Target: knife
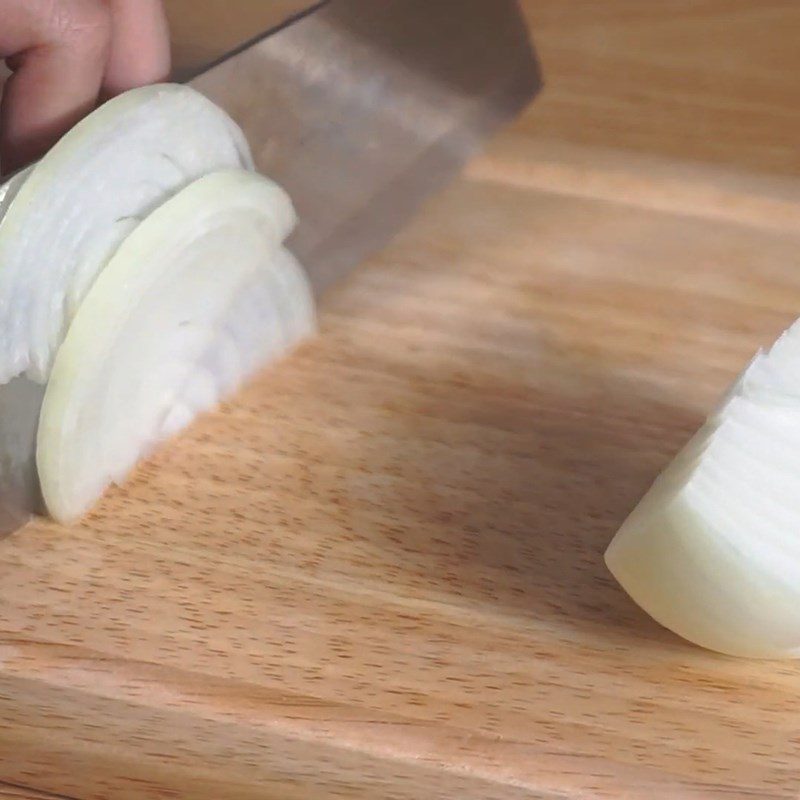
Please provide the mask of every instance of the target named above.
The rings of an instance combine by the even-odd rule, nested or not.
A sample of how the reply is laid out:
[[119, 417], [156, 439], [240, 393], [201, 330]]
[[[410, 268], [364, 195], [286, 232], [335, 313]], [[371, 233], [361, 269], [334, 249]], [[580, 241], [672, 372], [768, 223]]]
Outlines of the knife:
[[[219, 6], [219, 40], [196, 36], [196, 47], [186, 47], [185, 30], [196, 22], [195, 0], [166, 0], [176, 44], [178, 77], [194, 76], [189, 83], [227, 110], [245, 131], [260, 170], [287, 188], [301, 219], [289, 245], [307, 269], [317, 297], [384, 244], [404, 225], [427, 196], [446, 184], [492, 131], [515, 116], [535, 95], [540, 85], [539, 69], [522, 14], [515, 0], [338, 0], [323, 2], [230, 0], [207, 2], [209, 13]], [[21, 377], [0, 388], [0, 535], [17, 529], [42, 509], [35, 463], [35, 440], [44, 389]]]

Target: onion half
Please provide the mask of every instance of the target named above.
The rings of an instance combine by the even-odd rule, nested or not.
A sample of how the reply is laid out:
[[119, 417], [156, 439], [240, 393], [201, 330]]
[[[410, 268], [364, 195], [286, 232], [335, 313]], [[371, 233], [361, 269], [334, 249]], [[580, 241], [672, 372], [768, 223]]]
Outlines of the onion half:
[[44, 501], [53, 517], [65, 523], [76, 519], [89, 509], [111, 482], [121, 482], [141, 457], [234, 389], [257, 370], [314, 330], [314, 308], [304, 271], [281, 244], [296, 222], [290, 198], [273, 182], [249, 172], [229, 169], [199, 179], [155, 210], [127, 237], [88, 291], [55, 358], [42, 409], [37, 446], [37, 463]]
[[667, 628], [701, 646], [732, 655], [771, 658], [800, 656], [800, 329], [799, 321], [766, 353], [759, 353], [700, 431], [657, 480], [614, 538], [604, 557], [611, 572], [636, 603]]
[[206, 173], [230, 167], [252, 168], [252, 159], [243, 133], [227, 114], [205, 97], [187, 86], [167, 84], [132, 90], [106, 103], [67, 133], [37, 165], [12, 179], [0, 197], [0, 384], [22, 373], [43, 384], [48, 378], [55, 353], [81, 301], [108, 260], [135, 226], [169, 197]]

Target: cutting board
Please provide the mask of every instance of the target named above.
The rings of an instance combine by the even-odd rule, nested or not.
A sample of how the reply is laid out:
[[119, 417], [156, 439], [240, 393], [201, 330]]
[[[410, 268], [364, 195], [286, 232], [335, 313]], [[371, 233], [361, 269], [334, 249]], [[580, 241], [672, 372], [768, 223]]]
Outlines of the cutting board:
[[[125, 488], [113, 490], [88, 520], [70, 530], [42, 521], [0, 542], [0, 781], [0, 797], [37, 798], [35, 790], [72, 798], [179, 798], [242, 800], [325, 798], [504, 800], [612, 798], [789, 799], [800, 794], [800, 664], [740, 661], [698, 650], [648, 620], [615, 585], [602, 564], [602, 552], [623, 518], [758, 346], [773, 339], [800, 311], [800, 179], [791, 177], [790, 146], [768, 153], [742, 135], [739, 162], [723, 144], [716, 108], [698, 100], [695, 122], [716, 138], [716, 149], [684, 132], [687, 158], [674, 153], [682, 122], [646, 127], [622, 79], [597, 92], [580, 68], [594, 59], [603, 75], [651, 62], [655, 77], [640, 84], [667, 105], [690, 101], [674, 51], [678, 28], [668, 10], [686, 9], [683, 51], [706, 47], [696, 30], [715, 19], [731, 42], [755, 22], [774, 25], [778, 44], [796, 40], [800, 17], [780, 3], [762, 5], [762, 18], [736, 2], [663, 3], [663, 17], [623, 1], [599, 3], [591, 24], [554, 1], [532, 9], [545, 65], [554, 64], [550, 93], [423, 211], [411, 227], [327, 300], [319, 336], [144, 465]], [[769, 97], [758, 107], [746, 83], [739, 96], [742, 118], [797, 125], [797, 106]], [[725, 80], [760, 48], [710, 60], [706, 74]], [[576, 131], [574, 117], [582, 103], [591, 132]], [[616, 132], [602, 109], [617, 108]]]

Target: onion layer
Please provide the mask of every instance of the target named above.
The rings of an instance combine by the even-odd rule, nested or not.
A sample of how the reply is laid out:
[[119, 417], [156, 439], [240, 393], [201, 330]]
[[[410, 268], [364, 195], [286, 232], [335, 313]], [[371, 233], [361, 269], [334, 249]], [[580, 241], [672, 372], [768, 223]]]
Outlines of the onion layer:
[[36, 458], [47, 510], [59, 521], [70, 522], [85, 513], [110, 483], [122, 481], [141, 456], [231, 391], [261, 366], [282, 353], [314, 329], [314, 311], [307, 280], [299, 265], [281, 244], [296, 222], [288, 196], [271, 181], [246, 171], [221, 171], [199, 179], [153, 212], [128, 236], [87, 293], [57, 354], [42, 406]]
[[232, 167], [252, 168], [252, 160], [243, 134], [226, 113], [196, 91], [180, 85], [162, 85], [133, 90], [111, 100], [72, 129], [35, 167], [11, 180], [0, 205], [0, 384], [22, 373], [43, 384], [47, 380], [55, 353], [80, 303], [97, 276], [124, 239], [144, 217], [180, 189], [211, 171]]

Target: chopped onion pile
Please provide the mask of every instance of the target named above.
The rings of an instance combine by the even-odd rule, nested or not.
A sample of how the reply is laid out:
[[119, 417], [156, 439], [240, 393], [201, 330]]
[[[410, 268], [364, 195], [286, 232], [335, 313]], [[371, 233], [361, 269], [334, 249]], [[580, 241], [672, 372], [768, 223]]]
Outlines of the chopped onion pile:
[[767, 352], [759, 353], [716, 411], [659, 478], [613, 539], [605, 557], [608, 567], [629, 595], [658, 622], [690, 641], [727, 654], [765, 658], [800, 657], [800, 320]]
[[0, 377], [5, 382], [23, 373], [46, 385], [38, 432], [36, 461], [44, 501], [53, 518], [68, 523], [87, 512], [111, 482], [121, 483], [139, 459], [230, 393], [261, 367], [280, 356], [314, 330], [314, 306], [305, 272], [283, 244], [297, 222], [290, 198], [275, 183], [250, 171], [252, 162], [243, 134], [225, 113], [188, 87], [164, 85], [135, 90], [105, 105], [69, 133], [37, 166], [0, 188]]

